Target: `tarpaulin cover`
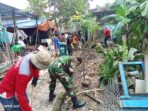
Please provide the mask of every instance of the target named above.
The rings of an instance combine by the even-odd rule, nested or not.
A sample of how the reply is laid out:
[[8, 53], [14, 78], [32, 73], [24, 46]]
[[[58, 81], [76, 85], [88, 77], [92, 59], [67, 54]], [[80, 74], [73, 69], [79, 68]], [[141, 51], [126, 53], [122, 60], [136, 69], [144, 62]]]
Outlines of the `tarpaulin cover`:
[[38, 25], [38, 29], [41, 31], [45, 31], [46, 33], [49, 29], [53, 29], [53, 27], [55, 31], [56, 29], [54, 22], [48, 20]]
[[[16, 26], [21, 29], [37, 28], [35, 27], [37, 27], [37, 23], [40, 24], [44, 22], [44, 20], [42, 19], [37, 20], [37, 21], [33, 19], [32, 20], [28, 20], [17, 22], [16, 21]], [[4, 26], [8, 28], [10, 27], [14, 28], [14, 24], [8, 24]]]
[[[46, 21], [42, 19], [37, 20], [39, 21], [34, 20], [30, 20], [19, 22], [16, 23], [16, 26], [19, 27], [17, 28], [22, 30], [28, 35], [32, 35], [35, 31], [37, 27], [38, 27], [39, 31], [46, 32], [50, 29], [52, 29], [57, 30], [57, 29], [53, 22], [51, 21]], [[12, 24], [8, 24], [4, 26], [8, 28], [6, 29], [10, 32], [14, 32], [14, 25]], [[36, 23], [38, 23], [38, 26], [37, 25]]]
[[7, 41], [9, 43], [10, 43], [10, 39], [8, 33], [9, 32], [0, 31], [0, 45], [3, 45], [1, 44]]
[[[45, 21], [42, 19], [37, 20], [39, 21], [33, 20], [29, 20], [21, 21], [16, 23], [16, 28], [17, 26], [19, 30], [20, 29], [24, 31], [28, 36], [33, 34], [36, 30], [37, 26], [37, 23], [40, 24]], [[14, 24], [8, 24], [4, 26], [8, 29], [6, 30], [13, 33], [14, 31]]]

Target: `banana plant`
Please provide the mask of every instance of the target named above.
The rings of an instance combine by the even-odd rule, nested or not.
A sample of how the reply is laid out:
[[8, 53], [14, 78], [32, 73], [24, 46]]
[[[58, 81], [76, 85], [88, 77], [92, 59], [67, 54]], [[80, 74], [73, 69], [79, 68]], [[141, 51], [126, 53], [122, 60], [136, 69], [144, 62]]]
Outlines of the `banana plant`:
[[129, 44], [128, 40], [129, 32], [129, 22], [132, 20], [127, 17], [127, 16], [129, 12], [129, 11], [126, 6], [127, 5], [120, 5], [122, 6], [118, 6], [116, 9], [116, 14], [109, 15], [102, 18], [102, 20], [106, 19], [110, 17], [115, 19], [117, 22], [116, 26], [113, 32], [113, 36], [117, 37], [121, 37], [122, 33], [123, 29], [122, 31], [123, 27], [126, 31], [127, 43], [128, 44]]
[[[121, 35], [124, 34], [126, 34], [127, 40], [128, 49], [130, 49], [130, 47], [137, 47], [137, 43], [138, 45], [140, 41], [144, 32], [144, 28], [146, 27], [145, 20], [148, 20], [148, 1], [142, 0], [125, 0], [123, 4], [118, 5], [116, 9], [116, 14], [109, 15], [102, 18], [103, 19], [114, 18], [117, 22], [117, 24], [113, 32], [113, 36], [117, 37], [121, 39]], [[147, 29], [146, 31], [148, 31]]]
[[119, 71], [118, 66], [119, 62], [124, 61], [124, 62], [129, 61], [130, 61], [134, 60], [136, 56], [135, 54], [138, 50], [134, 48], [130, 48], [129, 52], [126, 44], [124, 41], [123, 45], [117, 45], [117, 46], [113, 48], [109, 48], [108, 50], [104, 50], [100, 43], [99, 42], [96, 48], [96, 52], [99, 53], [103, 54], [104, 56], [104, 61], [99, 67], [99, 74], [100, 78], [99, 81], [101, 86], [103, 86], [107, 85], [110, 80], [115, 79], [113, 78], [119, 75]]

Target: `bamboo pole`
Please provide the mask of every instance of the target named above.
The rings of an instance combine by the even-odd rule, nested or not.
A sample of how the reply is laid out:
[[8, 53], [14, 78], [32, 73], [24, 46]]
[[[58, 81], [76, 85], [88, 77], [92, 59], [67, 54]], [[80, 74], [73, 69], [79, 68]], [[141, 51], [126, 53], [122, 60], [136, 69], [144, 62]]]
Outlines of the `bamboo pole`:
[[6, 29], [4, 29], [4, 35], [6, 46], [6, 50], [11, 64], [12, 67], [13, 63], [13, 62], [11, 54], [10, 46], [7, 39], [8, 37], [6, 35]]
[[[95, 88], [95, 89], [84, 90], [80, 92], [76, 93], [76, 97], [77, 96], [83, 93], [88, 93], [96, 91], [104, 91], [104, 89]], [[71, 98], [69, 96], [69, 98], [65, 100], [65, 103], [68, 103]]]
[[36, 35], [36, 39], [34, 51], [37, 49], [38, 36], [38, 17], [36, 15], [36, 31], [37, 29]]
[[15, 13], [15, 11], [13, 11], [13, 17], [14, 29], [14, 35], [16, 36], [13, 36], [17, 38], [15, 39], [17, 43], [18, 41], [18, 36], [16, 24]]

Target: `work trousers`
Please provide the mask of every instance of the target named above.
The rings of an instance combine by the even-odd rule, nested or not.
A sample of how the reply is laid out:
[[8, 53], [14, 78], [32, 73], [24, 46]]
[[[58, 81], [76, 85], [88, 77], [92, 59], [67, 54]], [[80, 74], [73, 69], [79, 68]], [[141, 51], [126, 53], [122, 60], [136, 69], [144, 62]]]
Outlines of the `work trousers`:
[[49, 87], [50, 91], [54, 91], [56, 87], [56, 80], [58, 79], [61, 83], [65, 89], [67, 94], [71, 97], [75, 96], [76, 94], [74, 90], [73, 91], [72, 80], [72, 76], [71, 78], [72, 74], [73, 73], [69, 74], [68, 74], [64, 71], [63, 71], [60, 73], [51, 73], [53, 72], [49, 70], [51, 69], [48, 70], [50, 75], [51, 81]]

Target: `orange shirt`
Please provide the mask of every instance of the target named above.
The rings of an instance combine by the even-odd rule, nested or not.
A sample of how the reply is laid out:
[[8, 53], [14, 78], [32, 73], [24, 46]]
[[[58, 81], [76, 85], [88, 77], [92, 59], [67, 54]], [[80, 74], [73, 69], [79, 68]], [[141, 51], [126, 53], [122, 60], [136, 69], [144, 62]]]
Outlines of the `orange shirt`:
[[78, 44], [78, 38], [79, 37], [75, 36], [73, 38], [73, 44]]

